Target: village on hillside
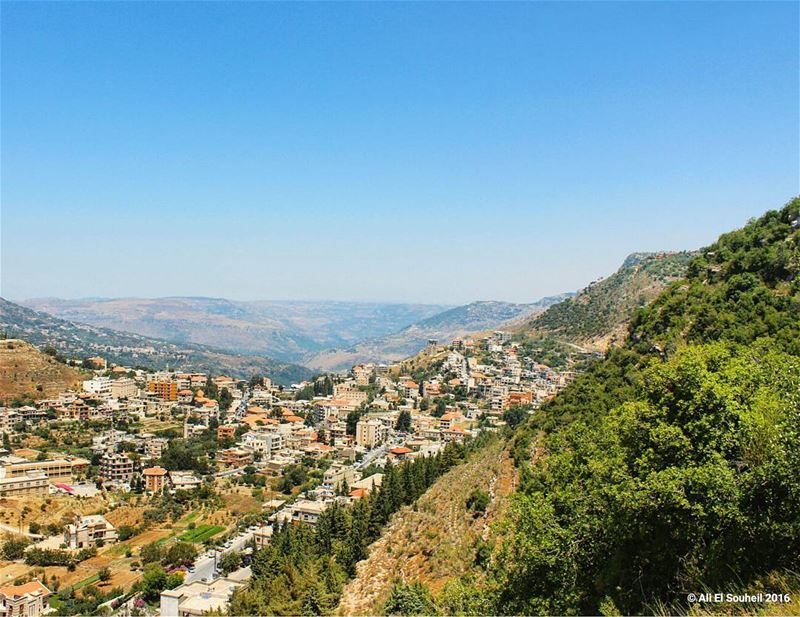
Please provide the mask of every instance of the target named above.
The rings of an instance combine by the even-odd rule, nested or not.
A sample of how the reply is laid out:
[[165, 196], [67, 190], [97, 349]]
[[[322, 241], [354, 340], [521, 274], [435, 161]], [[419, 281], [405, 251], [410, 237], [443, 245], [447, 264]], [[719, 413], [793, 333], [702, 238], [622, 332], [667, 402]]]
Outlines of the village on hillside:
[[188, 616], [224, 611], [234, 591], [248, 582], [253, 554], [268, 544], [280, 524], [314, 525], [326, 508], [363, 499], [381, 485], [387, 466], [441, 453], [448, 443], [460, 443], [520, 421], [563, 388], [575, 376], [573, 370], [555, 370], [534, 360], [506, 331], [482, 337], [457, 339], [444, 346], [432, 340], [420, 354], [400, 364], [358, 364], [345, 374], [325, 374], [285, 388], [260, 375], [245, 381], [222, 375], [160, 371], [111, 365], [101, 356], [77, 361], [88, 372], [81, 388], [42, 398], [13, 398], [0, 409], [0, 527], [5, 537], [0, 554], [0, 603], [8, 615], [81, 614], [100, 612], [130, 615]]

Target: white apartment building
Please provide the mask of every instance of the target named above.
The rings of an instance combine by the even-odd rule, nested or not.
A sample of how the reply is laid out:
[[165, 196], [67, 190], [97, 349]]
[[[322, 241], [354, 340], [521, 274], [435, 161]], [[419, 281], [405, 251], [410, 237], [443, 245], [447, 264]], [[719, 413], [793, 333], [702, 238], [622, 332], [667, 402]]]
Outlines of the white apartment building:
[[83, 389], [85, 392], [102, 396], [111, 396], [111, 387], [112, 383], [110, 378], [102, 376], [98, 376], [91, 379], [83, 381]]

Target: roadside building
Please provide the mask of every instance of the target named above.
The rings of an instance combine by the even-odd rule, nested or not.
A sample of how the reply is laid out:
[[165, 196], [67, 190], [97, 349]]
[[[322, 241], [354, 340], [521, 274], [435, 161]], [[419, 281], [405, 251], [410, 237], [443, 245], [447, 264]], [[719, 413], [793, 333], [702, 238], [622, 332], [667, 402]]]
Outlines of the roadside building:
[[160, 617], [185, 617], [200, 616], [212, 614], [226, 614], [226, 609], [235, 590], [243, 586], [250, 574], [249, 568], [243, 568], [223, 578], [216, 579], [212, 582], [205, 582], [197, 581], [181, 585], [175, 589], [162, 591], [160, 599]]
[[253, 537], [256, 549], [259, 550], [268, 545], [271, 541], [273, 533], [273, 527], [268, 525], [264, 525], [257, 528], [253, 533]]

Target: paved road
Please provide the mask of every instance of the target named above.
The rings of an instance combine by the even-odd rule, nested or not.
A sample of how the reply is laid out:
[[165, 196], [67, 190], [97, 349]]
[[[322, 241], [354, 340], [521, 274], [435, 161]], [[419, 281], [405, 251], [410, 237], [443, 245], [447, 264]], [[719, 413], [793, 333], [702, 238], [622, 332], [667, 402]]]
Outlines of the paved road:
[[396, 437], [391, 439], [386, 443], [366, 453], [363, 459], [358, 463], [356, 463], [355, 468], [360, 469], [366, 467], [376, 460], [385, 456], [388, 450], [389, 449], [402, 444], [402, 439]]
[[217, 472], [214, 475], [214, 477], [219, 478], [223, 478], [232, 476], [244, 471], [245, 467], [235, 468], [223, 471]]
[[22, 535], [35, 540], [41, 540], [45, 537], [40, 534], [34, 534], [27, 531], [21, 530], [21, 528], [17, 526], [13, 526], [5, 524], [0, 524], [0, 530], [8, 531], [8, 532], [19, 535]]
[[207, 552], [195, 561], [193, 572], [187, 572], [184, 582], [189, 583], [197, 581], [204, 581], [209, 582], [214, 579], [215, 571], [219, 564], [224, 554], [233, 551], [240, 552], [246, 548], [253, 536], [250, 530], [235, 536], [229, 548], [221, 548], [213, 550], [210, 557]]

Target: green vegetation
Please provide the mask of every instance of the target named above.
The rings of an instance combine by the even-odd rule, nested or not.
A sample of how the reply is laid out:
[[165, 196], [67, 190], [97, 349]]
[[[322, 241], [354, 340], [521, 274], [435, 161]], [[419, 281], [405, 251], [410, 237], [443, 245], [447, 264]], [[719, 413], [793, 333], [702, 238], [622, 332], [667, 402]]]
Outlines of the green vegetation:
[[413, 503], [442, 474], [465, 459], [470, 452], [481, 448], [497, 437], [485, 434], [463, 445], [451, 443], [438, 455], [405, 462], [398, 466], [387, 463], [381, 488], [347, 507], [334, 504], [323, 513], [315, 526], [287, 524], [275, 530], [271, 544], [256, 553], [251, 564], [253, 577], [247, 588], [235, 593], [229, 609], [230, 614], [255, 615], [280, 614], [329, 614], [336, 605], [345, 581], [355, 573], [355, 564], [366, 557], [367, 546], [378, 537], [391, 515], [405, 505]]
[[25, 549], [29, 546], [30, 542], [27, 538], [23, 537], [8, 536], [2, 547], [2, 552], [3, 558], [9, 561], [12, 561], [23, 558], [25, 554]]
[[401, 581], [397, 581], [394, 585], [390, 596], [384, 606], [384, 611], [386, 615], [420, 616], [436, 614], [438, 611], [429, 590], [424, 586], [417, 582], [406, 584]]
[[476, 489], [471, 492], [466, 501], [466, 508], [474, 512], [476, 515], [485, 512], [489, 504], [490, 499], [489, 494], [485, 491]]
[[410, 432], [411, 428], [412, 418], [410, 413], [408, 410], [404, 410], [399, 413], [395, 428], [396, 430], [402, 432]]
[[[637, 308], [645, 305], [654, 298], [671, 282], [684, 275], [692, 254], [687, 252], [675, 253], [640, 253], [629, 256], [619, 270], [607, 278], [589, 285], [576, 296], [554, 305], [536, 317], [521, 330], [529, 335], [549, 335], [561, 341], [583, 344], [612, 335], [632, 317]], [[557, 365], [564, 360], [565, 348], [556, 343], [540, 339], [537, 344], [541, 349], [542, 363], [552, 366]]]
[[183, 542], [200, 543], [209, 538], [220, 533], [225, 530], [225, 527], [214, 525], [203, 524], [193, 529], [188, 530], [179, 536], [178, 539]]
[[493, 554], [487, 582], [478, 589], [461, 580], [442, 597], [442, 611], [511, 614], [686, 613], [686, 590], [757, 589], [800, 568], [800, 198], [722, 238], [689, 264], [687, 279], [676, 282], [651, 305], [636, 312], [626, 346], [611, 351], [518, 430], [512, 441], [512, 456], [520, 469], [521, 485], [514, 499], [506, 537]]
[[26, 564], [34, 566], [65, 566], [74, 570], [76, 564], [96, 555], [97, 551], [93, 548], [85, 548], [75, 552], [58, 549], [44, 549], [33, 547], [25, 552], [24, 556]]

